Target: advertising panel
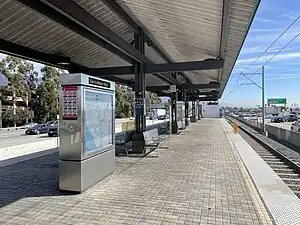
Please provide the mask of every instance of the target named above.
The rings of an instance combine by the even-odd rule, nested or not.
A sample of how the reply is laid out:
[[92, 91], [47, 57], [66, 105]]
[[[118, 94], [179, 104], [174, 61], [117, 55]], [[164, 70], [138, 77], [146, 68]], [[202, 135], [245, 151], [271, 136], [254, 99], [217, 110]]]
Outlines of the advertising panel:
[[78, 91], [78, 87], [76, 86], [63, 86], [62, 89], [62, 105], [63, 103], [62, 110], [62, 119], [65, 120], [77, 120], [78, 115], [78, 102], [77, 104], [78, 95], [77, 97]]
[[104, 92], [85, 88], [84, 93], [84, 147], [84, 153], [86, 154], [104, 151], [109, 147], [113, 145], [113, 94], [109, 92]]

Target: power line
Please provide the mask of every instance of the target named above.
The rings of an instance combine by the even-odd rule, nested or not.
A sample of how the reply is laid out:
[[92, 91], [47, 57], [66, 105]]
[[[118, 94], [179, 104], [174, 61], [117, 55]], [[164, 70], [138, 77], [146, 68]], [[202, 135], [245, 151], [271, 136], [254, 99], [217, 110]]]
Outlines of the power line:
[[255, 62], [275, 44], [288, 30], [299, 20], [300, 16], [300, 15], [284, 30], [268, 47], [267, 48], [267, 49], [258, 56], [244, 71], [248, 70]]
[[[274, 58], [281, 52], [291, 43], [300, 35], [300, 32], [296, 35], [285, 45], [277, 52], [262, 65], [263, 66], [264, 66], [268, 63]], [[300, 17], [299, 15], [288, 28], [276, 39], [276, 41], [272, 41], [274, 42], [265, 50], [263, 54], [260, 54], [260, 56], [256, 58], [256, 59], [249, 67], [244, 70], [245, 71], [257, 61], [270, 47], [271, 46], [287, 31]], [[250, 77], [257, 73], [260, 69], [260, 68], [253, 73], [249, 76], [247, 77]], [[240, 85], [239, 85], [234, 93], [243, 85], [245, 84], [243, 83]], [[233, 93], [234, 92], [230, 92], [230, 93], [227, 97], [231, 96]]]
[[[263, 52], [248, 66], [244, 71], [244, 72], [248, 70], [255, 62], [269, 50], [283, 35], [298, 21], [300, 17], [300, 15], [284, 30], [267, 48], [266, 48], [264, 52]], [[239, 75], [237, 82], [238, 83], [240, 79], [240, 77]]]

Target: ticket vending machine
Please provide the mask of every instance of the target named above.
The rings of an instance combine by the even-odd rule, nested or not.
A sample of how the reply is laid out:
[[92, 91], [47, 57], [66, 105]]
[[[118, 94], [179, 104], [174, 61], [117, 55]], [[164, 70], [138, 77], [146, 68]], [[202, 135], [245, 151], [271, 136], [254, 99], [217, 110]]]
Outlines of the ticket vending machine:
[[116, 83], [82, 74], [64, 74], [60, 76], [60, 121], [59, 125], [60, 137], [59, 160], [59, 189], [69, 191], [82, 192], [95, 184], [112, 173], [113, 173], [115, 166], [115, 84]]
[[177, 118], [176, 118], [179, 128], [180, 129], [184, 129], [186, 128], [185, 119], [185, 103], [182, 101], [177, 101]]

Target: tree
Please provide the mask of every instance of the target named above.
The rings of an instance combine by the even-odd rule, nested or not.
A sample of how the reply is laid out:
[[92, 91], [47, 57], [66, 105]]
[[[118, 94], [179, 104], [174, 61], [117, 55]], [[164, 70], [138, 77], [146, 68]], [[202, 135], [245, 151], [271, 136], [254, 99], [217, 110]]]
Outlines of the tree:
[[[116, 85], [116, 109], [115, 113], [117, 118], [131, 117], [133, 114], [134, 104], [134, 93], [131, 88], [121, 85]], [[146, 96], [145, 94], [146, 100], [146, 111], [149, 112], [150, 108], [150, 104], [157, 104], [161, 103], [161, 99], [155, 93], [149, 92], [146, 91]]]
[[[8, 79], [10, 83], [2, 92], [2, 100], [7, 101], [12, 101], [13, 107], [13, 111], [8, 111], [14, 115], [9, 118], [13, 118], [14, 122], [14, 126], [16, 126], [17, 120], [16, 116], [17, 102], [18, 98], [20, 98], [27, 109], [28, 110], [30, 95], [31, 97], [31, 91], [30, 87], [34, 83], [34, 79], [37, 74], [34, 70], [33, 65], [24, 60], [14, 57], [8, 56], [2, 60], [0, 64], [0, 68], [2, 72]], [[27, 116], [26, 121], [29, 120]]]
[[58, 113], [59, 115], [59, 95], [58, 91], [59, 85], [59, 71], [55, 68], [48, 66], [46, 66], [41, 69], [42, 77], [42, 81], [37, 87], [35, 92], [33, 96], [34, 97], [33, 104], [32, 106], [34, 110], [35, 118], [37, 121], [45, 123], [48, 120], [55, 120], [57, 116]]
[[162, 103], [161, 99], [157, 96], [157, 94], [149, 92], [146, 92], [146, 111], [149, 112], [150, 110], [150, 104], [158, 104]]
[[131, 117], [132, 115], [133, 94], [132, 90], [125, 86], [116, 84], [116, 109], [115, 113], [117, 118]]

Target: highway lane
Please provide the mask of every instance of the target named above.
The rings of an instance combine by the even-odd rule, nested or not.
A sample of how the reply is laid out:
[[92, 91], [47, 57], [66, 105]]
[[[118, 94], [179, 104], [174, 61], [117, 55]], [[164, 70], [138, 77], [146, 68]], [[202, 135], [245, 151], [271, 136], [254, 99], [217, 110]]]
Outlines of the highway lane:
[[[21, 135], [25, 133], [25, 129], [21, 129], [23, 130], [14, 130], [10, 131], [4, 130], [0, 131], [0, 140], [8, 138], [12, 138], [21, 137], [25, 135]], [[121, 127], [123, 122], [130, 121], [130, 118], [126, 118], [122, 119], [116, 119], [115, 121], [116, 127]], [[0, 147], [1, 145], [1, 140], [0, 142]]]
[[[25, 134], [25, 130], [20, 130], [22, 131], [1, 131], [0, 136], [0, 149], [1, 147], [5, 147], [23, 144], [34, 142], [44, 141], [44, 140], [56, 138], [57, 137], [53, 137], [49, 138], [47, 134], [33, 135], [27, 135]], [[122, 124], [123, 122], [132, 121], [134, 121], [128, 118], [124, 118], [126, 119], [116, 119], [115, 122], [115, 132], [117, 133], [122, 131]], [[158, 123], [165, 122], [162, 120], [147, 120], [147, 126]]]
[[[290, 130], [292, 122], [276, 123], [271, 123], [271, 120], [269, 119], [267, 119], [265, 120], [266, 124], [267, 124], [271, 126], [278, 127], [285, 129]], [[259, 118], [258, 121], [261, 122], [261, 118]], [[256, 121], [255, 119], [254, 121]]]
[[[24, 134], [25, 130], [25, 129], [23, 130], [19, 130], [9, 131], [5, 131], [7, 130], [0, 131], [0, 140], [3, 139], [8, 138], [14, 136], [21, 136], [19, 135]], [[0, 143], [1, 145], [1, 141]]]
[[278, 127], [289, 130], [292, 130], [290, 129], [291, 127], [292, 122], [286, 122], [282, 123], [269, 123], [267, 124], [273, 126]]

